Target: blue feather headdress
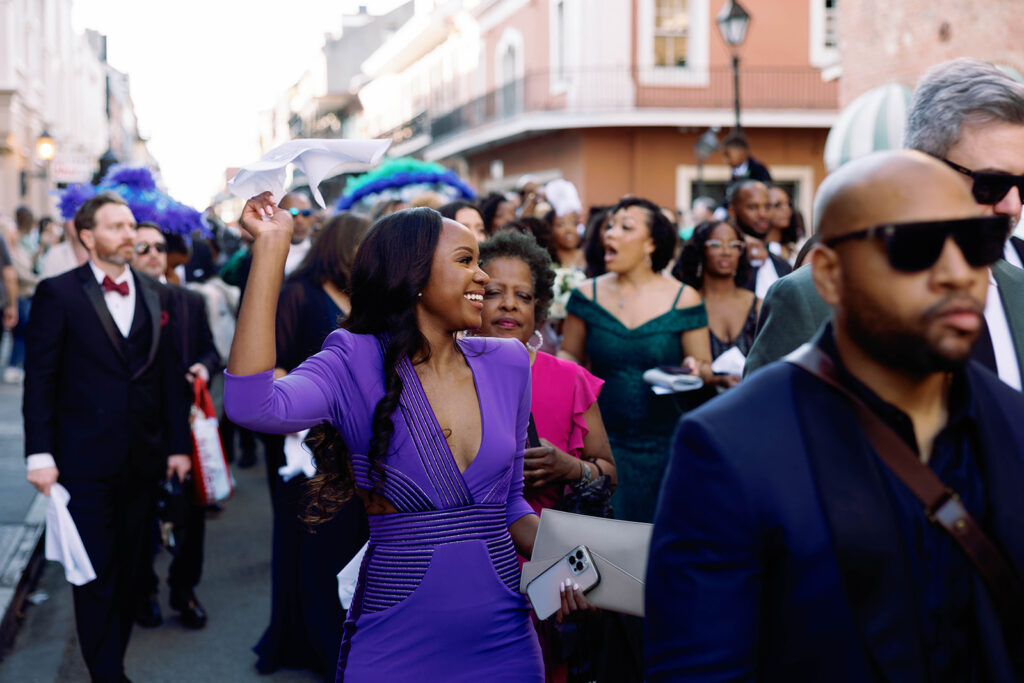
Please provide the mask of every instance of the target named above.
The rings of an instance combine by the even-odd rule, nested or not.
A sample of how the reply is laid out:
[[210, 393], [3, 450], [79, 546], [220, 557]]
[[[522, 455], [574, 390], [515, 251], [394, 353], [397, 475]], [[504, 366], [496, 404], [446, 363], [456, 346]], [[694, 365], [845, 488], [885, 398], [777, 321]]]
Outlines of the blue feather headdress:
[[212, 235], [201, 213], [179, 202], [157, 189], [156, 183], [149, 168], [118, 165], [111, 167], [98, 186], [79, 184], [70, 185], [60, 193], [59, 207], [64, 220], [71, 220], [77, 211], [86, 201], [99, 192], [113, 191], [125, 199], [137, 222], [153, 222], [164, 230], [187, 238], [197, 232], [208, 238]]
[[436, 163], [426, 162], [410, 158], [389, 159], [371, 171], [348, 180], [343, 194], [336, 205], [337, 211], [346, 211], [358, 206], [369, 209], [377, 202], [390, 199], [410, 200], [421, 193], [429, 191], [437, 192], [450, 201], [475, 198], [476, 194], [472, 188], [458, 177], [456, 173]]

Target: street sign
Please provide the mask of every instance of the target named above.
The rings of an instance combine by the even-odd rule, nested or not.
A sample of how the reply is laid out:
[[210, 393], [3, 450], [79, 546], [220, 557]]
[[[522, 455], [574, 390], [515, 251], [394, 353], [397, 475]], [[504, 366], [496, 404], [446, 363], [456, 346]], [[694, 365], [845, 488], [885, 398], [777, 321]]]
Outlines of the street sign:
[[83, 153], [68, 153], [59, 151], [50, 165], [50, 180], [54, 183], [85, 183], [90, 182], [97, 163], [94, 156]]

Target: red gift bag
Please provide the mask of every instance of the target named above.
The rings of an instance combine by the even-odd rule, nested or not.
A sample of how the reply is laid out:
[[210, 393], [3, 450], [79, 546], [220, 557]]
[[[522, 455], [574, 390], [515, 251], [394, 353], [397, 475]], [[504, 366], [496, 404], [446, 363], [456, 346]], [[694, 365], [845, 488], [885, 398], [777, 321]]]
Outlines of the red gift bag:
[[197, 376], [193, 383], [194, 395], [195, 399], [191, 411], [190, 421], [194, 447], [192, 458], [192, 471], [194, 498], [198, 505], [210, 505], [229, 498], [233, 491], [233, 484], [220, 437], [218, 420], [206, 382]]

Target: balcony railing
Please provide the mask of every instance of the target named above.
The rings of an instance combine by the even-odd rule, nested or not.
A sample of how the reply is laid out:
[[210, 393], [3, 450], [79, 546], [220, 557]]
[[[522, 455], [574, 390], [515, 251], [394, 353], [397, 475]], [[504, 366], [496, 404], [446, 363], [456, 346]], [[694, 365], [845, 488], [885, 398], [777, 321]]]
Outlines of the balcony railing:
[[[429, 132], [432, 142], [481, 126], [527, 113], [560, 111], [570, 113], [630, 111], [649, 109], [731, 109], [733, 105], [733, 86], [731, 66], [696, 71], [691, 70], [651, 68], [643, 69], [589, 69], [563, 74], [559, 80], [565, 87], [553, 87], [553, 74], [546, 72], [531, 73], [449, 111], [436, 115], [426, 111], [408, 123], [389, 132], [407, 136], [410, 128]], [[798, 110], [838, 110], [838, 83], [824, 81], [819, 70], [809, 67], [740, 67], [740, 100], [743, 109]]]

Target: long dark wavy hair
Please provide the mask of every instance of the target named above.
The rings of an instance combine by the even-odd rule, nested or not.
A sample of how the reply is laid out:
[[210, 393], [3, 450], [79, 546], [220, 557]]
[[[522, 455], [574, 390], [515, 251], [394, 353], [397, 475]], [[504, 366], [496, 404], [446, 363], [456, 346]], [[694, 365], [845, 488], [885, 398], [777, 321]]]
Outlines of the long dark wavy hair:
[[[736, 235], [736, 239], [743, 241], [743, 233], [734, 225], [728, 221], [711, 220], [700, 223], [694, 230], [690, 240], [684, 247], [672, 271], [674, 277], [684, 283], [693, 287], [699, 291], [703, 285], [707, 259], [706, 243], [710, 238], [712, 232], [720, 225], [727, 225]], [[750, 276], [750, 266], [744, 250], [740, 255], [734, 280], [737, 286], [742, 287], [748, 280]]]
[[[416, 208], [398, 211], [378, 219], [369, 229], [358, 249], [351, 274], [351, 313], [341, 326], [354, 334], [387, 335], [384, 362], [385, 395], [377, 404], [374, 411], [369, 452], [371, 496], [382, 493], [385, 476], [383, 464], [394, 429], [393, 416], [404, 388], [397, 366], [406, 357], [417, 363], [427, 360], [430, 355], [429, 344], [418, 328], [415, 310], [418, 296], [429, 280], [433, 255], [437, 246], [442, 225], [441, 214], [429, 208]], [[353, 494], [356, 488], [350, 455], [345, 443], [334, 427], [324, 424], [311, 431], [307, 441], [313, 453], [317, 474], [307, 483], [308, 499], [305, 520], [310, 526], [329, 521]]]
[[593, 278], [606, 273], [606, 268], [604, 259], [605, 253], [603, 243], [603, 233], [606, 226], [611, 217], [611, 207], [607, 206], [591, 207], [584, 239], [584, 254], [587, 265], [586, 274], [588, 278]]

